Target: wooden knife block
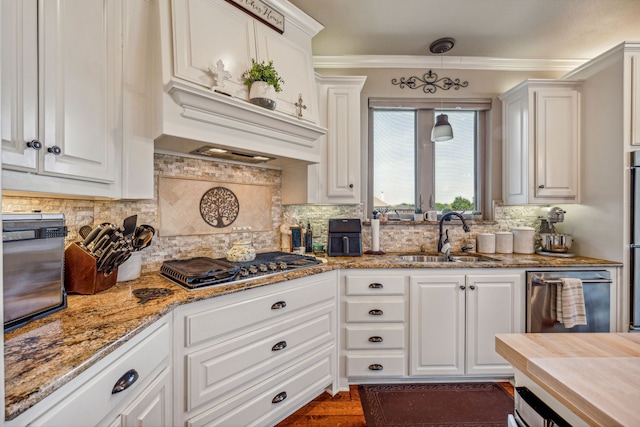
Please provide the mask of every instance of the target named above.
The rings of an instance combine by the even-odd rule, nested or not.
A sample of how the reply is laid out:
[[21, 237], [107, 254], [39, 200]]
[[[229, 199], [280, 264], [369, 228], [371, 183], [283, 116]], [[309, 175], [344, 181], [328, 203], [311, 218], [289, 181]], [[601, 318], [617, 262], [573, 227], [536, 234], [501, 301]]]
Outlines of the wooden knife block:
[[74, 242], [65, 249], [64, 260], [64, 278], [65, 288], [68, 293], [74, 293], [88, 295], [94, 294], [112, 287], [116, 283], [117, 275], [117, 268], [106, 276], [101, 272], [97, 272], [97, 258], [80, 246], [78, 242]]

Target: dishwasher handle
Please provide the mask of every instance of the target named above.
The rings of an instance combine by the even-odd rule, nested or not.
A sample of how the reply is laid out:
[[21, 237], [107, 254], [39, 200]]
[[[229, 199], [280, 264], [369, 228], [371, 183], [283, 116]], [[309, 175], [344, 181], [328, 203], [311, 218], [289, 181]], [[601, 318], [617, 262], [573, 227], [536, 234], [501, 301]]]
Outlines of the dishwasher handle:
[[[534, 286], [557, 285], [563, 282], [559, 279], [553, 279], [547, 280], [536, 278], [532, 279], [532, 283]], [[598, 279], [583, 279], [581, 280], [583, 284], [603, 283], [607, 283], [609, 284], [613, 283], [613, 279], [600, 278]]]

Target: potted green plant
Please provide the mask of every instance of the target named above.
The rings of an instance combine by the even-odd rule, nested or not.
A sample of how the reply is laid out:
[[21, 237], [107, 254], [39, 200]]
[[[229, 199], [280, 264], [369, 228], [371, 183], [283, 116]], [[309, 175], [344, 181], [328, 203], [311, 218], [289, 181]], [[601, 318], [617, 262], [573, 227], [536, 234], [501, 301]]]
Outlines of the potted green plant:
[[278, 74], [273, 64], [273, 60], [266, 63], [263, 61], [259, 63], [253, 59], [251, 68], [244, 72], [242, 76], [244, 80], [244, 84], [249, 87], [249, 101], [257, 105], [273, 110], [276, 106], [276, 93], [281, 92], [284, 81]]

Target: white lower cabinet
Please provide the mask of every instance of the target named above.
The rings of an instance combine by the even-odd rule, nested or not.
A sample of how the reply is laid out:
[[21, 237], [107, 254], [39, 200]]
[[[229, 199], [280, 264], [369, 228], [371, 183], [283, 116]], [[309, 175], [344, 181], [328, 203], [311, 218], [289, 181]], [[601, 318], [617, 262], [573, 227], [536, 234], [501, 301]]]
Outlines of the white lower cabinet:
[[[171, 314], [152, 325], [122, 346], [20, 416], [6, 423], [7, 426], [49, 426], [82, 427], [98, 425], [119, 426], [159, 427], [172, 425], [171, 338]], [[114, 393], [114, 387], [122, 378], [136, 378], [120, 391]]]
[[523, 271], [496, 272], [492, 274], [464, 274], [459, 271], [448, 274], [439, 271], [434, 274], [412, 275], [410, 279], [411, 321], [410, 348], [410, 376], [506, 376], [514, 374], [511, 365], [495, 352], [495, 335], [501, 333], [524, 333], [524, 302], [523, 291], [525, 284]]
[[283, 419], [334, 384], [337, 360], [336, 340], [337, 332], [337, 272], [333, 271], [185, 305], [176, 309], [174, 320], [175, 333], [174, 338], [175, 374], [174, 381], [174, 425], [201, 426], [205, 425], [228, 426], [272, 425]]
[[349, 382], [373, 382], [383, 379], [407, 377], [407, 336], [408, 332], [407, 277], [397, 270], [346, 270], [341, 273], [341, 300], [340, 305], [342, 322], [341, 327], [341, 362], [340, 385], [341, 389], [347, 388]]

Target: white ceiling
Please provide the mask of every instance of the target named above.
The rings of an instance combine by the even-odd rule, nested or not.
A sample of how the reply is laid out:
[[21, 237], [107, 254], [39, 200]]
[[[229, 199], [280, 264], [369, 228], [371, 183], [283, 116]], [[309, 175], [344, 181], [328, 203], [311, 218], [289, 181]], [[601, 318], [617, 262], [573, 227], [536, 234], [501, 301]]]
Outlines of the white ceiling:
[[389, 55], [432, 56], [428, 49], [432, 41], [443, 37], [453, 37], [456, 41], [455, 47], [444, 55], [459, 57], [583, 61], [592, 58], [624, 41], [640, 42], [640, 0], [289, 0], [296, 6], [322, 24], [324, 28], [313, 40], [313, 57], [343, 57], [364, 55], [371, 56]]

